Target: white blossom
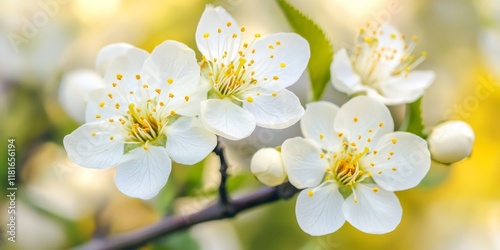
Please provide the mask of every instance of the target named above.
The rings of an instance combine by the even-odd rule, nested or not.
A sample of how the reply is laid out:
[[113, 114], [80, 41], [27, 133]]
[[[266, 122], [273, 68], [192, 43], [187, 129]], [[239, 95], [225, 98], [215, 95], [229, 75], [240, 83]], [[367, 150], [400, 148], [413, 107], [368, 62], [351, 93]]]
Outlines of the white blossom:
[[365, 94], [373, 97], [381, 101], [387, 105], [395, 105], [413, 102], [423, 95], [426, 88], [430, 86], [434, 80], [435, 76], [434, 71], [424, 71], [414, 70], [426, 57], [425, 51], [420, 58], [416, 58], [411, 54], [417, 41], [417, 37], [413, 37], [411, 43], [407, 44], [402, 34], [395, 28], [388, 24], [383, 24], [372, 32], [369, 28], [361, 30], [359, 36], [350, 56], [344, 48], [335, 53], [331, 68], [332, 84], [338, 90], [349, 95]]
[[417, 185], [423, 178], [430, 168], [430, 157], [426, 141], [412, 134], [405, 132], [393, 132], [393, 121], [389, 111], [385, 105], [371, 97], [361, 96], [352, 99], [340, 108], [328, 102], [315, 102], [307, 105], [305, 114], [301, 121], [301, 127], [305, 138], [297, 137], [286, 140], [282, 146], [282, 157], [289, 180], [296, 188], [303, 189], [298, 197], [296, 205], [296, 214], [299, 226], [307, 233], [313, 235], [323, 235], [331, 233], [340, 228], [346, 220], [363, 232], [377, 234], [390, 232], [399, 224], [402, 214], [402, 209], [394, 191], [409, 189]]
[[235, 20], [221, 7], [207, 6], [199, 22], [196, 33], [196, 41], [199, 49], [203, 55], [202, 66], [202, 74], [209, 87], [208, 100], [202, 102], [201, 118], [207, 127], [217, 134], [232, 140], [237, 140], [250, 136], [256, 125], [267, 128], [285, 128], [297, 122], [303, 114], [304, 111], [297, 96], [286, 88], [297, 81], [306, 67], [310, 56], [309, 46], [306, 40], [296, 34], [290, 33], [278, 33], [263, 37], [259, 34], [255, 34], [253, 40], [249, 43], [243, 42], [242, 38], [247, 28], [238, 26]]
[[129, 196], [147, 199], [154, 197], [166, 183], [171, 170], [171, 159], [181, 164], [194, 164], [208, 155], [216, 145], [216, 136], [204, 129], [202, 124], [195, 116], [199, 114], [200, 101], [204, 99], [206, 91], [200, 88], [200, 71], [193, 51], [183, 44], [172, 41], [166, 41], [155, 48], [150, 55], [145, 51], [132, 47], [126, 49], [124, 53], [110, 62], [105, 71], [105, 88], [93, 91], [90, 95], [86, 110], [86, 123], [64, 138], [64, 145], [71, 160], [84, 167], [101, 169], [116, 166], [115, 182], [119, 190]]

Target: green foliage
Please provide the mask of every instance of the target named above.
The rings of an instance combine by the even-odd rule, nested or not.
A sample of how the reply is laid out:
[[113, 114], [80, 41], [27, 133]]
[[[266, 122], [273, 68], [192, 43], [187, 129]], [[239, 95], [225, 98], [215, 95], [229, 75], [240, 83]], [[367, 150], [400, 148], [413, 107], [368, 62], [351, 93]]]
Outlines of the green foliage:
[[153, 242], [151, 247], [146, 249], [155, 250], [196, 250], [200, 249], [198, 242], [191, 237], [188, 231], [182, 231], [177, 233], [169, 235], [158, 239]]
[[313, 96], [313, 101], [316, 101], [320, 99], [330, 78], [330, 65], [333, 59], [333, 48], [329, 40], [323, 31], [319, 27], [319, 26], [291, 5], [285, 0], [277, 0], [278, 3], [285, 15], [288, 21], [295, 31], [302, 36], [309, 42], [311, 50], [311, 57], [308, 66], [312, 86]]
[[412, 133], [425, 139], [426, 137], [424, 130], [425, 128], [423, 122], [421, 105], [422, 97], [420, 98], [414, 102], [409, 104], [408, 107], [406, 120], [405, 124], [402, 125], [403, 129], [400, 130], [402, 130]]

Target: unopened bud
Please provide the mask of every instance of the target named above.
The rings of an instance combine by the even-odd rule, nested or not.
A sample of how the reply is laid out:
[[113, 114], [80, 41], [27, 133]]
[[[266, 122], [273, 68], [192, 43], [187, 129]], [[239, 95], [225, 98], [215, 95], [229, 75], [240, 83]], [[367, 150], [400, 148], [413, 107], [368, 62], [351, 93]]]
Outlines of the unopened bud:
[[284, 168], [283, 163], [280, 152], [274, 148], [262, 148], [255, 153], [251, 160], [251, 170], [255, 177], [264, 184], [270, 186], [276, 186], [285, 182], [287, 177]]
[[466, 123], [462, 121], [447, 121], [435, 127], [431, 132], [428, 138], [429, 148], [433, 159], [441, 163], [450, 164], [460, 161], [470, 156], [475, 138], [473, 129]]

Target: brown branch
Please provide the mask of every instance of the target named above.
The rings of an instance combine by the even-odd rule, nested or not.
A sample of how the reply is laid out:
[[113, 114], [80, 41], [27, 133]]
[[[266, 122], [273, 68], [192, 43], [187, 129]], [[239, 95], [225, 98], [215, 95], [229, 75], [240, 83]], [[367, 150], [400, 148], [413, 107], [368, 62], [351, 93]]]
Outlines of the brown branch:
[[223, 210], [223, 212], [227, 214], [228, 218], [234, 216], [234, 209], [231, 203], [229, 195], [228, 195], [226, 182], [229, 175], [227, 172], [228, 168], [228, 165], [226, 159], [225, 160], [224, 150], [219, 140], [216, 147], [214, 148], [213, 152], [219, 157], [220, 161], [220, 168], [221, 180], [219, 186], [219, 204]]
[[186, 229], [194, 225], [204, 222], [232, 217], [241, 212], [254, 207], [276, 201], [282, 199], [287, 199], [291, 197], [299, 191], [289, 183], [286, 183], [276, 187], [266, 187], [246, 196], [232, 200], [231, 205], [234, 210], [233, 215], [228, 215], [220, 203], [215, 204], [191, 215], [182, 216], [168, 217], [156, 223], [144, 228], [135, 231], [112, 236], [108, 238], [96, 239], [74, 249], [77, 250], [101, 250], [126, 249], [135, 248], [155, 239], [176, 231]]

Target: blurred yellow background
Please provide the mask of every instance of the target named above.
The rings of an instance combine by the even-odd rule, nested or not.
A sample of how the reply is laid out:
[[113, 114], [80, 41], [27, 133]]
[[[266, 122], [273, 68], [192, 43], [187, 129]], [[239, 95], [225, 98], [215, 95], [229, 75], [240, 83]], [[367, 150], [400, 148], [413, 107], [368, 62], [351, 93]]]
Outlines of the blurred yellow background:
[[[62, 146], [62, 138], [80, 125], [67, 116], [58, 102], [58, 86], [63, 73], [82, 68], [93, 69], [97, 52], [105, 45], [116, 42], [127, 42], [150, 51], [158, 44], [169, 39], [181, 41], [196, 51], [194, 36], [198, 21], [207, 3], [224, 6], [249, 31], [264, 34], [292, 30], [275, 1], [263, 0], [164, 0], [160, 1], [120, 0], [0, 0], [0, 107], [2, 148], [1, 161], [7, 162], [7, 138], [16, 138], [18, 192], [17, 197], [17, 243], [6, 241], [7, 206], [6, 184], [1, 187], [0, 220], [3, 249], [66, 249], [85, 242], [93, 237], [129, 231], [152, 223], [167, 215], [192, 213], [201, 209], [215, 199], [213, 190], [218, 181], [217, 160], [211, 155], [204, 163], [190, 167], [175, 165], [168, 183], [157, 198], [147, 202], [127, 197], [117, 191], [113, 181], [114, 170], [91, 170], [78, 167], [69, 161]], [[241, 214], [237, 218], [198, 225], [188, 230], [167, 236], [148, 245], [144, 249], [463, 249], [500, 249], [500, 150], [499, 110], [500, 104], [500, 0], [318, 0], [314, 1], [290, 0], [293, 5], [317, 22], [330, 38], [335, 50], [351, 46], [359, 28], [370, 22], [391, 22], [403, 33], [420, 37], [415, 53], [427, 51], [429, 56], [419, 69], [436, 70], [437, 80], [427, 91], [423, 99], [425, 123], [430, 127], [447, 119], [465, 120], [475, 129], [476, 139], [472, 156], [468, 159], [450, 166], [435, 164], [420, 186], [414, 189], [397, 193], [403, 207], [403, 220], [395, 231], [384, 235], [364, 234], [346, 223], [339, 231], [324, 237], [312, 237], [299, 230], [294, 213], [295, 198], [263, 206]], [[233, 197], [248, 193], [262, 185], [250, 175], [247, 155], [261, 145], [278, 146], [286, 138], [298, 134], [298, 126], [283, 131], [258, 130], [251, 138], [231, 145], [231, 179], [229, 183]], [[39, 24], [26, 40], [15, 45], [7, 39], [14, 34], [21, 35], [27, 22]], [[309, 89], [308, 77], [304, 76], [293, 87], [305, 105], [307, 95], [299, 91]], [[346, 97], [334, 91], [329, 83], [323, 99], [342, 104]], [[7, 165], [2, 163], [1, 182], [7, 181]], [[40, 12], [46, 13], [46, 21]]]

